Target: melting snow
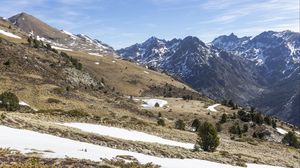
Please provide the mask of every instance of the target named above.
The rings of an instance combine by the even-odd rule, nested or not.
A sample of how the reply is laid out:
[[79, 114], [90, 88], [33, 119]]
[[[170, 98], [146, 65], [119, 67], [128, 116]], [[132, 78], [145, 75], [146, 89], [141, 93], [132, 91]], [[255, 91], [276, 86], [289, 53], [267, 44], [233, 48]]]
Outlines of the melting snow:
[[212, 105], [207, 108], [208, 110], [213, 112], [217, 112], [218, 111], [214, 108], [220, 105], [222, 104], [215, 104], [213, 105]]
[[149, 74], [149, 72], [145, 71], [144, 72], [145, 74]]
[[9, 32], [7, 32], [3, 30], [0, 29], [0, 34], [2, 34], [6, 36], [14, 38], [20, 39], [22, 38]]
[[99, 65], [99, 62], [95, 62], [96, 65]]
[[189, 143], [178, 142], [176, 141], [164, 139], [160, 137], [145, 133], [137, 131], [124, 129], [125, 128], [120, 128], [105, 126], [92, 124], [82, 123], [63, 123], [65, 124], [60, 124], [62, 125], [70, 127], [77, 128], [83, 131], [94, 133], [106, 136], [128, 140], [145, 142], [156, 143], [173, 146], [177, 146], [189, 149], [193, 149], [195, 144]]
[[[195, 159], [177, 159], [156, 157], [134, 152], [109, 148], [97, 145], [77, 141], [59, 137], [47, 134], [44, 134], [32, 131], [20, 129], [16, 129], [4, 126], [0, 126], [0, 132], [6, 135], [0, 137], [0, 147], [5, 148], [9, 148], [18, 150], [24, 153], [30, 152], [38, 150], [42, 152], [45, 157], [54, 158], [61, 158], [72, 157], [82, 159], [89, 159], [94, 161], [98, 161], [102, 158], [110, 159], [119, 155], [127, 155], [135, 157], [138, 161], [145, 164], [151, 162], [162, 166], [162, 168], [174, 168], [189, 167], [208, 168], [206, 167], [215, 168], [239, 168], [235, 166], [208, 161]], [[272, 166], [248, 164], [248, 168], [276, 168]], [[52, 152], [45, 152], [50, 151]]]
[[98, 53], [87, 53], [90, 55], [104, 57]]
[[146, 108], [151, 108], [155, 107], [155, 104], [158, 103], [160, 108], [161, 107], [162, 107], [166, 105], [167, 104], [169, 103], [165, 100], [157, 99], [143, 99], [142, 101], [145, 103], [141, 105]]
[[63, 48], [55, 46], [51, 46], [52, 48], [65, 51], [74, 51], [71, 49]]
[[289, 133], [287, 131], [281, 128], [279, 128], [277, 127], [276, 129], [279, 133], [283, 135]]

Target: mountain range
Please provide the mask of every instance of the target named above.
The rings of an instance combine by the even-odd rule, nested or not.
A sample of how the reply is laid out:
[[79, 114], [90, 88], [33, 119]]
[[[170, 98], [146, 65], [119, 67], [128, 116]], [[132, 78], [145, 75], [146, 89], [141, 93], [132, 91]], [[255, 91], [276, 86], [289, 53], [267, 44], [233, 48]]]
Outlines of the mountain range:
[[218, 37], [208, 44], [203, 42], [196, 37], [187, 37], [183, 39], [175, 39], [168, 41], [152, 37], [140, 44], [136, 44], [126, 48], [117, 51], [119, 55], [126, 59], [130, 59], [142, 64], [165, 71], [170, 74], [184, 81], [197, 90], [202, 92], [216, 100], [231, 99], [240, 104], [254, 106], [260, 110], [270, 115], [275, 115], [289, 122], [296, 124], [300, 124], [300, 96], [299, 92], [300, 76], [299, 72], [300, 58], [300, 34], [296, 32], [286, 31], [278, 32], [268, 31], [260, 34], [254, 37], [242, 37], [240, 38], [233, 34]]
[[152, 37], [140, 44], [135, 44], [129, 47], [115, 51], [112, 47], [96, 39], [93, 39], [83, 34], [73, 34], [64, 30], [58, 30], [31, 15], [25, 13], [21, 13], [7, 19], [10, 23], [28, 35], [50, 44], [54, 48], [67, 51], [79, 51], [98, 56], [107, 55], [119, 55], [125, 59], [129, 59], [153, 69], [161, 70], [186, 83], [196, 90], [218, 101], [227, 100], [232, 100], [240, 105], [256, 107], [264, 113], [277, 116], [286, 121], [295, 124], [300, 124], [300, 90], [299, 92], [300, 78], [299, 68], [300, 62], [300, 34], [296, 32], [288, 31], [277, 32], [271, 31], [264, 32], [254, 37], [246, 36], [240, 38], [233, 34], [220, 36], [215, 39], [210, 43], [205, 43], [196, 37], [189, 36], [183, 39], [178, 39], [166, 40]]
[[[299, 158], [300, 128], [290, 123], [299, 124], [299, 33], [287, 31], [279, 32], [265, 32], [255, 37], [244, 37], [240, 38], [233, 34], [219, 37], [207, 44], [196, 37], [189, 36], [183, 39], [164, 40], [153, 37], [142, 43], [117, 51], [105, 43], [81, 34], [74, 34], [63, 30], [59, 30], [28, 14], [22, 13], [7, 19], [0, 17], [0, 129], [6, 135], [0, 138], [0, 163], [5, 167], [33, 167], [97, 167], [101, 168], [130, 167], [165, 168], [184, 167], [249, 167], [253, 168], [268, 167], [300, 167]], [[215, 150], [209, 150], [205, 147], [213, 145]], [[221, 102], [225, 99], [234, 101]], [[253, 106], [257, 109], [250, 108], [245, 106]]]

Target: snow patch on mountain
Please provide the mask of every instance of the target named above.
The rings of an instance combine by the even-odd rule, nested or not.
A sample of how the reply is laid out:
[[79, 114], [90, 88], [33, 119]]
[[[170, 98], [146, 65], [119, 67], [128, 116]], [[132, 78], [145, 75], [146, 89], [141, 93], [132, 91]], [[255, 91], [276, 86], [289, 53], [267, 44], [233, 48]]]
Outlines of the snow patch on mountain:
[[[0, 126], [0, 132], [6, 135], [0, 138], [0, 148], [7, 148], [19, 150], [21, 153], [38, 152], [43, 154], [42, 157], [55, 158], [69, 158], [88, 159], [94, 161], [99, 161], [103, 158], [107, 159], [111, 159], [118, 156], [125, 155], [132, 156], [140, 162], [144, 164], [151, 162], [162, 166], [162, 168], [179, 168], [183, 167], [216, 168], [222, 167], [223, 168], [239, 168], [238, 166], [234, 166], [226, 164], [218, 163], [210, 161], [195, 159], [183, 159], [167, 158], [152, 156], [130, 151], [115, 149], [98, 145], [72, 140], [51, 135], [22, 129], [18, 129], [12, 128], [5, 126]], [[270, 166], [257, 164], [247, 164], [248, 168], [275, 168], [274, 166]]]
[[166, 139], [153, 135], [148, 134], [146, 133], [133, 130], [126, 130], [128, 129], [114, 127], [99, 125], [84, 123], [64, 123], [60, 125], [62, 125], [79, 129], [83, 131], [112, 137], [117, 138], [134, 141], [139, 141], [144, 142], [155, 143], [173, 146], [176, 146], [188, 149], [192, 149], [194, 148], [194, 144], [190, 143], [185, 143]]
[[2, 34], [6, 36], [18, 39], [20, 39], [22, 38], [14, 34], [0, 29], [0, 34]]

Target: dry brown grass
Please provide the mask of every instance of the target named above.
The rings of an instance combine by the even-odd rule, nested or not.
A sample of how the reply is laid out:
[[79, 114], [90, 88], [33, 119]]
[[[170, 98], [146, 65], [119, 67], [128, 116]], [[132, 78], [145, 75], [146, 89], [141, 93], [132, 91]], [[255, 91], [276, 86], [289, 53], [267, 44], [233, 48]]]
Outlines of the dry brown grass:
[[[70, 55], [78, 58], [83, 65], [85, 69], [95, 76], [98, 80], [104, 79], [105, 85], [116, 88], [115, 90], [124, 94], [127, 95], [139, 96], [145, 90], [149, 89], [149, 87], [155, 85], [159, 86], [159, 85], [163, 86], [167, 83], [180, 88], [186, 87], [188, 89], [192, 90], [191, 88], [175, 80], [169, 76], [147, 69], [143, 67], [130, 62], [126, 61], [110, 56], [102, 56], [104, 57], [94, 56], [80, 52], [66, 52]], [[99, 62], [99, 65], [96, 65], [95, 62]], [[145, 73], [144, 71], [149, 72]]]

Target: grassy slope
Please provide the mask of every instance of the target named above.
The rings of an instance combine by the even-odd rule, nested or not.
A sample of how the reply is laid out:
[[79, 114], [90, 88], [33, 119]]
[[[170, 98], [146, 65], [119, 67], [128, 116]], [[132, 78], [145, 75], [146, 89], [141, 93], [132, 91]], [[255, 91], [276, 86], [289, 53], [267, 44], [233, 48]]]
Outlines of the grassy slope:
[[[217, 108], [221, 113], [212, 113], [208, 114], [207, 106], [214, 102], [208, 101], [186, 101], [179, 99], [167, 98], [170, 107], [164, 108], [158, 108], [147, 110], [139, 108], [142, 102], [132, 102], [112, 92], [105, 94], [101, 91], [96, 91], [89, 89], [77, 88], [67, 93], [59, 94], [54, 92], [54, 88], [62, 87], [69, 84], [59, 80], [64, 77], [62, 72], [57, 69], [51, 71], [40, 71], [34, 68], [36, 63], [44, 69], [49, 66], [49, 62], [57, 63], [60, 58], [43, 51], [25, 47], [21, 45], [11, 46], [11, 49], [4, 45], [7, 50], [16, 50], [18, 48], [21, 52], [12, 52], [9, 57], [15, 61], [12, 65], [11, 69], [6, 69], [2, 64], [7, 57], [0, 57], [1, 61], [0, 92], [10, 90], [16, 93], [20, 99], [26, 102], [36, 109], [60, 109], [65, 111], [75, 109], [80, 109], [90, 115], [98, 117], [69, 117], [62, 115], [58, 116], [51, 112], [45, 114], [43, 113], [7, 113], [5, 119], [0, 123], [14, 127], [30, 129], [38, 131], [94, 143], [102, 143], [124, 149], [133, 149], [140, 152], [146, 152], [153, 149], [152, 154], [176, 157], [191, 157], [235, 164], [239, 162], [253, 162], [285, 166], [299, 166], [300, 151], [273, 142], [253, 140], [249, 141], [245, 138], [239, 139], [239, 141], [231, 140], [227, 131], [230, 124], [236, 124], [236, 120], [229, 121], [224, 127], [220, 134], [221, 138], [221, 144], [218, 152], [212, 153], [200, 152], [196, 153], [186, 150], [144, 143], [136, 143], [108, 138], [87, 138], [96, 136], [71, 129], [65, 130], [66, 128], [49, 125], [48, 121], [59, 122], [71, 121], [84, 122], [99, 123], [140, 130], [172, 139], [184, 141], [192, 143], [196, 141], [196, 134], [186, 131], [174, 130], [174, 121], [178, 119], [184, 119], [189, 125], [194, 118], [199, 118], [201, 121], [208, 120], [214, 124], [219, 120], [222, 113], [226, 113], [231, 114], [236, 111], [223, 106]], [[125, 95], [132, 95], [141, 96], [140, 90], [146, 90], [153, 85], [159, 85], [163, 86], [168, 83], [179, 88], [187, 87], [190, 91], [191, 89], [183, 84], [174, 80], [170, 77], [144, 68], [132, 63], [107, 56], [99, 57], [77, 52], [71, 52], [70, 55], [80, 59], [84, 66], [84, 70], [90, 73], [98, 80], [104, 79], [106, 85]], [[165, 127], [156, 126], [156, 119], [159, 111], [166, 118], [167, 126]], [[28, 66], [22, 66], [27, 62], [21, 59], [25, 54], [31, 58]], [[61, 103], [47, 103], [48, 98], [60, 99]], [[127, 82], [135, 78], [138, 82]], [[94, 63], [99, 61], [99, 66]], [[143, 71], [150, 72], [147, 74]], [[53, 81], [49, 80], [51, 77]]]

